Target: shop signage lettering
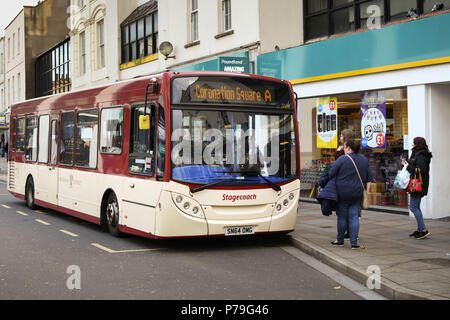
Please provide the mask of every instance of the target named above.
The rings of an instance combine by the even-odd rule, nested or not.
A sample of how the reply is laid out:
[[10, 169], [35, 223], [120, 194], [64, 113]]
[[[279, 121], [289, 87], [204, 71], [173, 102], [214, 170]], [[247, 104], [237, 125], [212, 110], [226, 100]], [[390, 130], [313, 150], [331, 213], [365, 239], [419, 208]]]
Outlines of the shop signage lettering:
[[317, 129], [317, 148], [337, 148], [337, 132], [338, 128], [337, 124], [337, 98], [333, 97], [324, 97], [318, 99], [317, 102], [316, 131]]
[[364, 94], [361, 97], [361, 139], [363, 148], [373, 148], [386, 149], [386, 99], [384, 95], [376, 93]]
[[249, 59], [247, 58], [225, 57], [220, 57], [220, 70], [223, 71], [227, 72], [244, 73], [249, 73]]

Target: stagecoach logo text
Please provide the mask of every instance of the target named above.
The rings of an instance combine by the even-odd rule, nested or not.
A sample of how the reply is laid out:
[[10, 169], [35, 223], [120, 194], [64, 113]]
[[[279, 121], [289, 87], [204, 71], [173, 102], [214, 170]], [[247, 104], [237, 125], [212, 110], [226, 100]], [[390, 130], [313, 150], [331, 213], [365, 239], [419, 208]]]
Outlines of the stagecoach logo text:
[[256, 194], [246, 195], [229, 195], [223, 194], [223, 196], [222, 200], [225, 201], [229, 201], [234, 202], [237, 200], [256, 200]]

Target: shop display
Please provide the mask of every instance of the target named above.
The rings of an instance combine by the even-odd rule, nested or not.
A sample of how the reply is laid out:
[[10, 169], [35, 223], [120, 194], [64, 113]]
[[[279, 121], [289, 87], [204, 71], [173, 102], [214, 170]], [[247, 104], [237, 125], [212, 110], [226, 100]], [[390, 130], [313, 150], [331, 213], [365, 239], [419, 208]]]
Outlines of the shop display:
[[[402, 169], [401, 156], [406, 157], [409, 151], [405, 149], [404, 141], [408, 136], [408, 116], [407, 93], [405, 88], [398, 89], [338, 94], [326, 97], [319, 97], [300, 100], [301, 134], [302, 139], [300, 144], [301, 156], [309, 160], [303, 162], [301, 170], [301, 196], [311, 198], [317, 194], [318, 182], [323, 171], [322, 166], [327, 165], [334, 162], [335, 146], [322, 144], [321, 137], [324, 133], [336, 130], [338, 140], [340, 132], [344, 129], [350, 129], [355, 137], [361, 144], [360, 154], [366, 156], [369, 162], [376, 183], [372, 183], [368, 191], [370, 204], [374, 206], [402, 208], [406, 210], [408, 206], [408, 198], [405, 190], [394, 188], [394, 184], [398, 171]], [[330, 116], [329, 109], [324, 106], [330, 104], [331, 100], [336, 100], [337, 108], [331, 103], [334, 112]], [[302, 144], [302, 140], [308, 142]]]

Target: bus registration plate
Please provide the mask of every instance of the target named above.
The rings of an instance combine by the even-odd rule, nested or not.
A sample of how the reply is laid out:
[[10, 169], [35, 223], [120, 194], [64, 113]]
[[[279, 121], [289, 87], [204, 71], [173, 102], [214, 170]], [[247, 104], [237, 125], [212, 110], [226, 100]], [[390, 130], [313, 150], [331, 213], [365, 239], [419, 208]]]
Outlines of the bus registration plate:
[[225, 236], [246, 235], [249, 234], [253, 234], [255, 233], [254, 228], [254, 226], [241, 226], [239, 227], [227, 227], [225, 230]]

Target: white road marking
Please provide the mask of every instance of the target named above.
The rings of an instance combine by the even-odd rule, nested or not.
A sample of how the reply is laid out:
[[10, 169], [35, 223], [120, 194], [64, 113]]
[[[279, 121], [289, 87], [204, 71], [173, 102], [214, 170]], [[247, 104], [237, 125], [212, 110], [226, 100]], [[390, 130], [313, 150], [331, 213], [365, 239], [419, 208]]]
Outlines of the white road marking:
[[28, 214], [21, 211], [16, 211], [17, 213], [24, 216], [28, 216]]
[[11, 209], [11, 207], [7, 205], [2, 204], [2, 205], [4, 208]]

